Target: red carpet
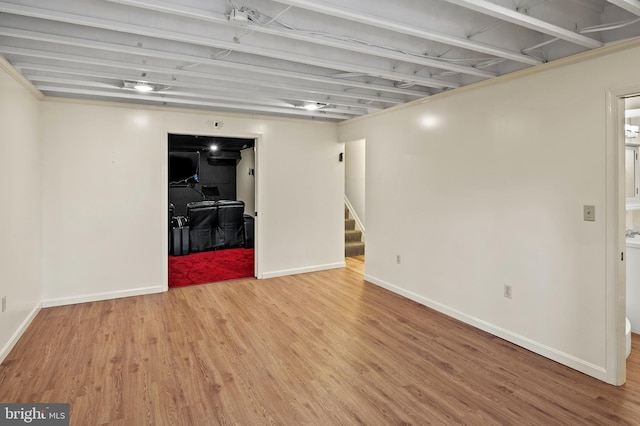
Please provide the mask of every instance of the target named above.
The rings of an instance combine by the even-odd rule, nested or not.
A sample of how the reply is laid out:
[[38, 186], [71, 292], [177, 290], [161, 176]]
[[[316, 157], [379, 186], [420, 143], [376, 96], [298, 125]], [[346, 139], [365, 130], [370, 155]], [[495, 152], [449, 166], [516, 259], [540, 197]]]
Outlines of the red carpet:
[[169, 256], [169, 287], [180, 287], [190, 285], [224, 281], [228, 280], [252, 277], [254, 276], [254, 249], [236, 248], [196, 253], [183, 256]]

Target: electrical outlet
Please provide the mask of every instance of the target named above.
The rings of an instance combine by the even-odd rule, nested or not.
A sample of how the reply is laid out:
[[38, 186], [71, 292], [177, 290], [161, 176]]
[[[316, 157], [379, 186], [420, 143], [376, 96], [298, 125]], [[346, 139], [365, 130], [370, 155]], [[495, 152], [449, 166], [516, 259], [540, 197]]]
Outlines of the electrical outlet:
[[583, 209], [584, 221], [595, 221], [595, 206], [591, 205], [584, 205]]
[[401, 264], [401, 259], [400, 255], [396, 255], [396, 262], [397, 264]]
[[512, 286], [508, 284], [505, 284], [504, 287], [504, 297], [512, 299]]
[[6, 296], [3, 296], [2, 299], [1, 307], [1, 311], [4, 312], [6, 311]]

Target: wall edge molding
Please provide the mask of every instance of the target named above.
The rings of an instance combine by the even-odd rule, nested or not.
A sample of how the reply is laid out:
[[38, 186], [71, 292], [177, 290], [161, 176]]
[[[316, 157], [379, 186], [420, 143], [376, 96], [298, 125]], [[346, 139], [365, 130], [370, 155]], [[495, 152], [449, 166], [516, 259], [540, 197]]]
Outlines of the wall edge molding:
[[588, 375], [602, 381], [607, 382], [607, 372], [606, 368], [591, 363], [533, 340], [457, 310], [445, 305], [375, 277], [371, 275], [365, 274], [364, 279], [366, 281], [400, 295], [474, 327], [545, 357], [551, 360]]
[[42, 307], [52, 307], [99, 301], [107, 300], [160, 293], [165, 291], [162, 285], [138, 288], [109, 292], [80, 295], [57, 298], [42, 299]]
[[13, 65], [0, 55], [0, 68], [4, 70], [22, 86], [38, 100], [43, 101], [45, 98], [44, 94], [38, 89], [28, 80], [13, 67]]
[[342, 268], [346, 267], [346, 261], [327, 264], [317, 265], [306, 267], [284, 270], [268, 272], [263, 273], [260, 278], [264, 279], [292, 275], [301, 274], [326, 270]]
[[2, 363], [25, 332], [42, 307], [42, 303], [37, 303], [35, 307], [31, 310], [27, 316], [13, 334], [9, 340], [0, 351], [0, 363]]

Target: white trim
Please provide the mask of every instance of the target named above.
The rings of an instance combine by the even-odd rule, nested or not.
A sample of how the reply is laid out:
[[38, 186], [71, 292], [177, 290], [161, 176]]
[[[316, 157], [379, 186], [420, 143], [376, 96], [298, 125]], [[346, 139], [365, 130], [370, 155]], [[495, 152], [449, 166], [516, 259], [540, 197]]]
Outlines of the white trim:
[[626, 379], [625, 342], [624, 319], [626, 315], [626, 263], [620, 257], [622, 252], [626, 257], [626, 240], [618, 236], [624, 236], [626, 219], [624, 206], [626, 199], [624, 183], [625, 157], [624, 138], [619, 142], [618, 128], [624, 129], [624, 103], [620, 97], [609, 91], [606, 95], [605, 152], [605, 293], [605, 365], [608, 371], [606, 382], [616, 385], [623, 385]]
[[308, 273], [334, 269], [342, 268], [346, 267], [346, 262], [331, 263], [333, 264], [318, 265], [300, 268], [296, 268], [292, 269], [277, 271], [263, 273], [262, 276], [264, 279], [292, 275]]
[[40, 310], [43, 304], [38, 303], [31, 311], [13, 334], [5, 345], [0, 352], [0, 363], [2, 363], [16, 344], [21, 337], [29, 326]]
[[626, 311], [626, 262], [621, 260], [621, 254], [626, 258], [626, 240], [625, 235], [626, 217], [625, 203], [626, 199], [624, 185], [620, 183], [625, 181], [625, 168], [624, 105], [624, 97], [640, 93], [640, 86], [632, 86], [606, 92], [606, 164], [606, 206], [605, 210], [606, 278], [605, 289], [606, 293], [605, 340], [605, 363], [607, 371], [607, 382], [616, 385], [623, 385], [626, 379], [626, 338], [625, 333]]
[[128, 297], [152, 294], [166, 292], [161, 284], [157, 286], [147, 287], [100, 293], [96, 293], [84, 295], [47, 299], [42, 299], [42, 307], [52, 307], [99, 301]]
[[10, 63], [6, 59], [0, 55], [0, 69], [4, 70], [20, 84], [24, 88], [32, 95], [38, 100], [43, 101], [45, 98], [44, 94], [38, 89], [25, 77]]
[[264, 265], [263, 232], [262, 220], [263, 214], [263, 199], [262, 194], [264, 193], [262, 177], [265, 169], [263, 150], [263, 142], [261, 134], [255, 134], [254, 151], [254, 173], [255, 183], [254, 206], [255, 211], [252, 215], [254, 218], [254, 276], [258, 279], [263, 279], [262, 265]]
[[355, 210], [350, 202], [348, 198], [345, 193], [344, 200], [346, 205], [350, 213], [356, 222], [358, 229], [362, 232], [363, 242], [366, 238], [366, 235], [365, 228]]
[[166, 206], [163, 213], [162, 230], [164, 236], [162, 239], [162, 253], [164, 253], [161, 263], [163, 272], [162, 277], [162, 287], [163, 291], [168, 291], [169, 287], [168, 269], [169, 265], [168, 255], [169, 251], [169, 234], [168, 230], [169, 224], [169, 203], [168, 194], [169, 190], [167, 182], [168, 182], [168, 144], [169, 132], [163, 129], [163, 137], [160, 144], [161, 154], [161, 179], [159, 183], [161, 186], [161, 201], [163, 206]]
[[365, 274], [364, 279], [368, 282], [410, 299], [416, 302], [496, 336], [581, 372], [589, 375], [603, 381], [607, 381], [607, 372], [604, 368], [555, 349], [538, 342], [474, 317], [452, 308], [392, 284], [376, 278], [370, 275]]

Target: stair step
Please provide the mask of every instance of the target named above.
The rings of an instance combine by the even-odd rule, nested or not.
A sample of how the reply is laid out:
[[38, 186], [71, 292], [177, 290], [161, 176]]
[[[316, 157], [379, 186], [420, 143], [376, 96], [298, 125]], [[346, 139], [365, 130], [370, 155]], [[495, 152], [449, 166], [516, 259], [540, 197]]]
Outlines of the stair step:
[[355, 228], [355, 219], [345, 219], [345, 230], [354, 230]]
[[346, 230], [345, 233], [345, 242], [361, 242], [362, 232], [358, 230]]
[[345, 244], [345, 257], [360, 256], [364, 255], [365, 244], [361, 242], [351, 242]]
[[350, 217], [350, 213], [348, 208], [345, 205], [345, 219], [348, 219]]

